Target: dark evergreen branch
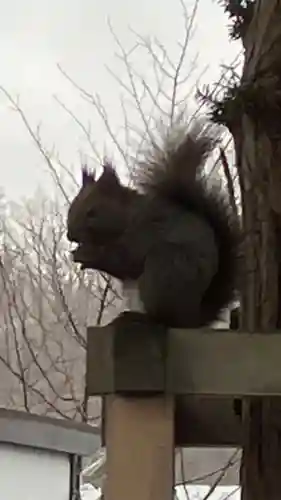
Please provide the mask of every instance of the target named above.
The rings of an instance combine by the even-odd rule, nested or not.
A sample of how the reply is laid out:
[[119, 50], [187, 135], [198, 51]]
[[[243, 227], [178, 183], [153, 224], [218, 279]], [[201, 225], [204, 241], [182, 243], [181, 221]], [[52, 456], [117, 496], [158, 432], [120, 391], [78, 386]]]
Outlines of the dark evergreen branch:
[[239, 38], [244, 38], [253, 16], [255, 0], [219, 0], [219, 4], [224, 8], [224, 10], [229, 16], [231, 23], [229, 29], [230, 37], [235, 40]]
[[216, 123], [226, 126], [232, 133], [236, 126], [240, 126], [242, 114], [246, 114], [262, 129], [266, 128], [272, 140], [280, 140], [281, 136], [281, 127], [280, 120], [273, 119], [274, 116], [279, 117], [281, 112], [281, 76], [281, 64], [278, 62], [277, 66], [272, 68], [257, 72], [254, 79], [250, 81], [241, 83], [240, 78], [233, 68], [229, 68], [225, 71], [223, 80], [220, 84], [213, 87], [206, 86], [201, 90], [197, 90], [197, 96], [202, 103], [208, 106], [210, 119]]
[[241, 105], [239, 105], [239, 100], [238, 96], [240, 87], [240, 78], [233, 67], [228, 67], [224, 66], [224, 72], [219, 84], [216, 85], [212, 88], [207, 85], [202, 88], [197, 90], [197, 97], [202, 103], [206, 105], [209, 110], [209, 115], [211, 120], [216, 123], [225, 126], [231, 130], [231, 128], [236, 122], [241, 110]]

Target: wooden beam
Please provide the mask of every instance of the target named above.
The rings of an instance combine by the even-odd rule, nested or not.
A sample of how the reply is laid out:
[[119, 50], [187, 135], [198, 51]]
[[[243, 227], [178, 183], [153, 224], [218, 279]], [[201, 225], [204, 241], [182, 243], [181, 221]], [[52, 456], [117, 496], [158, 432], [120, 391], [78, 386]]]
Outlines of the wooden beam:
[[263, 334], [255, 333], [255, 335], [242, 332], [226, 331], [204, 331], [170, 330], [168, 338], [167, 353], [167, 368], [166, 391], [174, 394], [218, 397], [219, 396], [230, 397], [281, 396], [281, 335], [277, 333]]
[[106, 472], [106, 480], [104, 492], [105, 500], [149, 500], [153, 499], [172, 500], [174, 479], [174, 402], [173, 397], [156, 397], [145, 399], [124, 398], [114, 395], [106, 398], [106, 426], [105, 431], [107, 455]]
[[103, 395], [115, 393], [132, 394], [155, 393], [211, 397], [281, 396], [281, 337], [278, 333], [253, 335], [245, 333], [232, 331], [170, 330], [166, 331], [155, 325], [129, 323], [125, 325], [113, 323], [105, 328], [88, 328], [87, 383], [89, 395]]

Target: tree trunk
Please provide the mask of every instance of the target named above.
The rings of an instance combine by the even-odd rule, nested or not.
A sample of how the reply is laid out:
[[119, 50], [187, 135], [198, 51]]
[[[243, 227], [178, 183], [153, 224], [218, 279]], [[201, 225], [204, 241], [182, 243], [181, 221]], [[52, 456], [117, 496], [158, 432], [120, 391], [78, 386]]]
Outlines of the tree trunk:
[[[260, 331], [266, 332], [280, 327], [281, 294], [280, 279], [280, 263], [281, 193], [281, 8], [281, 0], [256, 0], [252, 20], [243, 39], [245, 58], [242, 80], [234, 101], [236, 105], [235, 117], [229, 127], [234, 137], [241, 188], [244, 235], [244, 271], [245, 281], [242, 294], [242, 328], [253, 333]], [[281, 500], [281, 400], [267, 398], [247, 401], [243, 403], [244, 445], [241, 472], [242, 500]]]
[[241, 472], [242, 500], [280, 500], [281, 495], [281, 406], [279, 402], [271, 400], [265, 401], [250, 401], [245, 409], [244, 422], [244, 447], [242, 461]]

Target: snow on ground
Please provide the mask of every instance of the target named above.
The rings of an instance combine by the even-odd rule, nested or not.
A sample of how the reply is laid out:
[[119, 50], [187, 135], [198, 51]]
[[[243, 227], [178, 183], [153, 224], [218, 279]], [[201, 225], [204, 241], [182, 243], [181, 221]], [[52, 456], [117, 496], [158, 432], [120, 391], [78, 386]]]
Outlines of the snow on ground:
[[100, 489], [94, 488], [95, 487], [88, 483], [87, 484], [83, 484], [80, 489], [81, 495], [81, 500], [98, 500], [100, 497], [100, 493], [101, 495]]
[[[240, 491], [237, 490], [237, 487], [217, 487], [215, 492], [209, 497], [209, 500], [225, 500], [226, 498], [230, 500], [240, 500]], [[100, 489], [97, 489], [88, 483], [81, 486], [81, 500], [98, 500], [101, 494]], [[188, 489], [189, 500], [199, 500], [204, 498], [208, 492], [208, 487], [202, 486], [189, 486]], [[177, 488], [178, 500], [186, 500], [187, 496], [183, 488]]]

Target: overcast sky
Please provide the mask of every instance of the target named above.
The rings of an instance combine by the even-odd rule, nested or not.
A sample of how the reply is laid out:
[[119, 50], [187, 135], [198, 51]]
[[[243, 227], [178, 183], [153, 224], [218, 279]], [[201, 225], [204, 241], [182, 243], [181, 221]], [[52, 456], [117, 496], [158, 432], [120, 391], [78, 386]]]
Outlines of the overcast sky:
[[[20, 103], [34, 128], [40, 122], [42, 127], [41, 136], [48, 147], [55, 145], [65, 163], [79, 163], [79, 151], [83, 150], [85, 142], [80, 131], [71, 119], [54, 100], [53, 95], [57, 95], [85, 124], [91, 119], [98, 145], [102, 150], [104, 138], [99, 130], [93, 109], [81, 99], [79, 94], [60, 73], [57, 67], [57, 62], [86, 90], [99, 92], [113, 122], [117, 124], [122, 121], [118, 86], [105, 69], [105, 65], [113, 68], [122, 78], [122, 72], [114, 55], [116, 47], [108, 28], [107, 20], [108, 16], [124, 47], [129, 48], [133, 43], [133, 34], [128, 30], [129, 25], [144, 36], [157, 36], [168, 50], [175, 50], [175, 45], [182, 33], [182, 20], [180, 3], [173, 0], [67, 0], [0, 0], [0, 59], [1, 63], [0, 82], [14, 97], [20, 96]], [[0, 142], [1, 160], [0, 164], [1, 182], [8, 196], [16, 198], [32, 194], [38, 184], [47, 187], [45, 165], [18, 116], [10, 107], [5, 96], [0, 93]], [[223, 62], [231, 62], [240, 48], [227, 40], [227, 18], [215, 0], [201, 0], [196, 22], [197, 31], [190, 47], [190, 59], [198, 50], [200, 54], [199, 69], [209, 63], [209, 72], [204, 77], [205, 83], [215, 81], [220, 72], [219, 65]], [[188, 0], [186, 4], [192, 8], [193, 0]]]

